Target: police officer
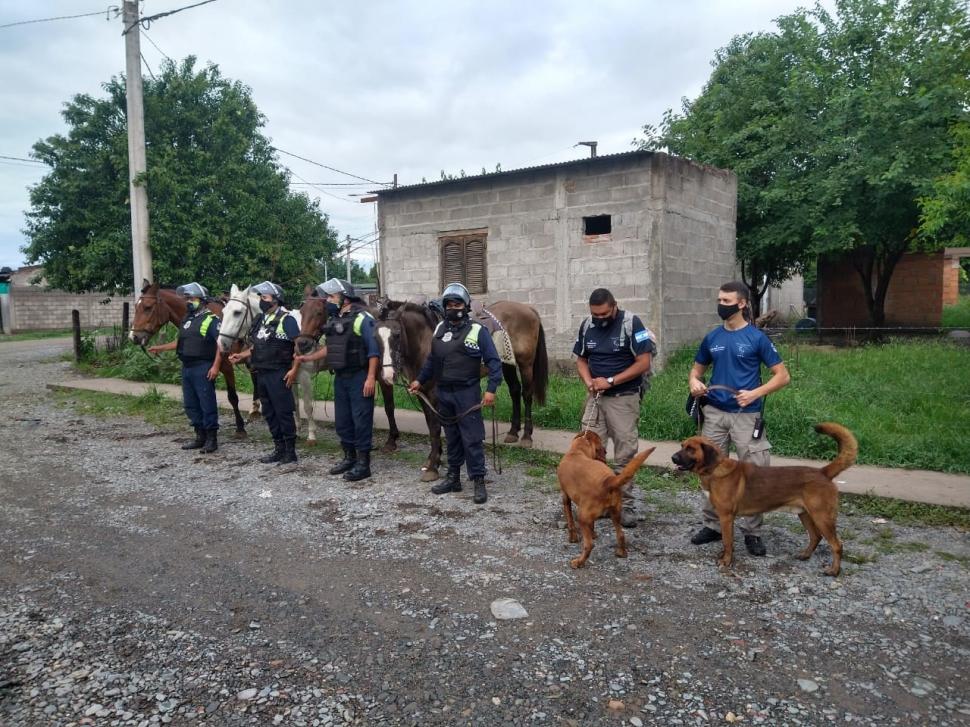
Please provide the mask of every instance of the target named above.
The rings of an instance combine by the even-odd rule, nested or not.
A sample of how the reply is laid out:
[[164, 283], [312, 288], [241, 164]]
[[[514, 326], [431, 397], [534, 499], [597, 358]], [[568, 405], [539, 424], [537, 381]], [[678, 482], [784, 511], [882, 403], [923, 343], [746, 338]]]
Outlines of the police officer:
[[357, 295], [352, 285], [344, 280], [333, 278], [316, 287], [317, 294], [327, 298], [328, 321], [324, 329], [325, 346], [310, 354], [296, 357], [297, 363], [325, 358], [327, 367], [335, 373], [334, 393], [335, 425], [345, 457], [328, 471], [334, 475], [342, 474], [345, 480], [356, 481], [371, 477], [370, 461], [377, 369], [380, 356], [375, 336], [376, 322]]
[[263, 463], [289, 464], [298, 461], [295, 450], [296, 428], [294, 415], [295, 405], [290, 385], [299, 366], [294, 361], [294, 341], [300, 334], [299, 324], [284, 306], [283, 290], [277, 284], [265, 281], [253, 287], [260, 297], [259, 306], [262, 314], [254, 323], [251, 333], [253, 344], [251, 348], [241, 353], [230, 355], [230, 362], [235, 363], [249, 359], [251, 367], [256, 371], [257, 393], [263, 413], [274, 441], [274, 451], [258, 460]]
[[[613, 442], [614, 464], [618, 469], [623, 467], [637, 454], [640, 405], [645, 389], [644, 375], [650, 372], [655, 347], [653, 334], [645, 327], [639, 317], [621, 309], [610, 291], [600, 287], [592, 292], [589, 299], [590, 316], [582, 322], [573, 351], [578, 372], [588, 391], [583, 417], [583, 426], [599, 435], [604, 444], [609, 437]], [[634, 528], [637, 523], [634, 484], [631, 480], [622, 490], [621, 524], [626, 528]]]
[[187, 313], [181, 324], [176, 341], [149, 347], [148, 351], [153, 354], [163, 351], [174, 350], [182, 363], [182, 384], [184, 409], [195, 431], [195, 439], [182, 446], [183, 450], [202, 449], [206, 454], [217, 451], [218, 414], [214, 382], [219, 372], [221, 356], [217, 343], [220, 320], [205, 305], [209, 292], [195, 281], [177, 288], [176, 292], [185, 298], [187, 305]]
[[[482, 504], [488, 499], [485, 484], [486, 466], [484, 449], [485, 429], [481, 409], [468, 411], [476, 405], [494, 406], [495, 393], [502, 380], [502, 365], [489, 332], [469, 318], [471, 299], [467, 290], [461, 283], [452, 283], [445, 288], [442, 297], [446, 318], [434, 330], [431, 352], [416, 380], [410, 384], [409, 390], [413, 395], [426, 383], [432, 379], [436, 382], [438, 407], [446, 434], [448, 469], [446, 479], [430, 490], [435, 495], [461, 491], [460, 471], [463, 462], [474, 485], [473, 503]], [[482, 397], [480, 380], [482, 364], [488, 368], [487, 392]]]

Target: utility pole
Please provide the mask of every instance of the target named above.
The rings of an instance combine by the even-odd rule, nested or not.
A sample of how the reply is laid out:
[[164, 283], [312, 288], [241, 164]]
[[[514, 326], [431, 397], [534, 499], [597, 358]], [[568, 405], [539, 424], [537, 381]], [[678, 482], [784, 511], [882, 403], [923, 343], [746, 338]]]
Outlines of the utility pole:
[[352, 284], [351, 275], [352, 268], [351, 255], [351, 239], [349, 233], [346, 237], [346, 244], [347, 248], [346, 257], [346, 279], [348, 283]]
[[126, 85], [129, 173], [129, 197], [131, 220], [134, 284], [135, 293], [140, 291], [143, 279], [153, 283], [151, 250], [149, 244], [149, 223], [146, 186], [144, 181], [136, 184], [136, 178], [144, 175], [147, 169], [145, 143], [143, 93], [141, 66], [139, 13], [137, 0], [124, 0], [122, 12], [126, 55]]

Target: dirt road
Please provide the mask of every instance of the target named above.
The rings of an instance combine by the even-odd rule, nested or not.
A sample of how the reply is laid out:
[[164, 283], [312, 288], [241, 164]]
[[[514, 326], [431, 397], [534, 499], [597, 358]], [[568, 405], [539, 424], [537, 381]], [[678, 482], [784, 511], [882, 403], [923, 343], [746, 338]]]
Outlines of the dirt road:
[[[560, 528], [560, 504], [547, 473], [512, 465], [491, 484], [488, 504], [473, 506], [469, 486], [458, 496], [432, 497], [407, 458], [376, 456], [374, 480], [353, 485], [326, 474], [331, 455], [306, 453], [297, 467], [282, 468], [255, 463], [266, 448], [262, 424], [249, 442], [226, 441], [215, 456], [180, 451], [184, 429], [158, 429], [139, 418], [86, 416], [44, 386], [71, 373], [57, 358], [65, 341], [0, 342], [0, 723], [13, 725], [294, 724], [710, 724], [738, 721], [750, 724], [969, 724], [970, 536], [951, 528], [907, 528], [855, 516], [840, 519], [848, 553], [860, 556], [837, 581], [818, 575], [829, 554], [823, 545], [808, 564], [791, 558], [805, 539], [794, 515], [772, 515], [765, 535], [770, 557], [756, 560], [739, 548], [733, 575], [717, 572], [714, 546], [692, 547], [687, 538], [698, 523], [696, 493], [674, 494], [645, 508], [646, 520], [628, 535], [629, 559], [613, 557], [613, 534], [604, 521], [588, 568], [573, 572], [566, 562], [576, 551]], [[529, 613], [516, 621], [494, 619], [489, 604], [502, 597], [515, 598]]]

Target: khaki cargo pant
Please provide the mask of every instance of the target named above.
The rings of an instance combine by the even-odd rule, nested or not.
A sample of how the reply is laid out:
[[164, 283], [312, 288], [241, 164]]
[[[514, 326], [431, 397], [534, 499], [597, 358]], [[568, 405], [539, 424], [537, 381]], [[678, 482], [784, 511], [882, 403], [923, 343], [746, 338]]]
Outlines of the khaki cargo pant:
[[[737, 452], [739, 460], [747, 461], [760, 466], [768, 466], [770, 462], [770, 444], [765, 434], [758, 440], [751, 439], [757, 413], [729, 413], [709, 405], [703, 407], [704, 423], [701, 434], [716, 443], [726, 455], [729, 450], [729, 445], [733, 444]], [[744, 534], [760, 536], [764, 515], [758, 515], [737, 518], [736, 522]], [[704, 526], [720, 532], [721, 528], [719, 520], [706, 495], [702, 494], [703, 503], [702, 510]]]
[[[593, 395], [588, 395], [582, 420], [582, 430], [589, 429], [599, 436], [605, 447], [608, 439], [612, 440], [614, 467], [620, 469], [632, 460], [637, 453], [638, 445], [638, 424], [640, 413], [640, 396], [636, 393], [627, 395], [615, 396], [601, 396], [596, 407]], [[622, 488], [623, 510], [636, 512], [635, 485], [632, 481]]]

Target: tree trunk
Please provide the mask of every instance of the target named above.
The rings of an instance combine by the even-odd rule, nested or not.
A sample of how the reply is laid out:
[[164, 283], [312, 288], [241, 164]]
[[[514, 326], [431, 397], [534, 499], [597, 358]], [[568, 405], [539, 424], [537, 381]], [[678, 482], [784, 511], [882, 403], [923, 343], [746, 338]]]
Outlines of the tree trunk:
[[870, 326], [879, 327], [885, 326], [885, 303], [891, 279], [896, 266], [906, 250], [907, 242], [898, 246], [877, 251], [873, 246], [867, 246], [860, 248], [853, 253], [853, 266], [860, 275], [869, 316]]
[[752, 322], [758, 318], [761, 314], [761, 302], [767, 290], [768, 285], [768, 281], [761, 282], [765, 276], [760, 273], [756, 266], [748, 264], [742, 258], [741, 263], [741, 274], [742, 280], [749, 288], [751, 295], [749, 302]]

